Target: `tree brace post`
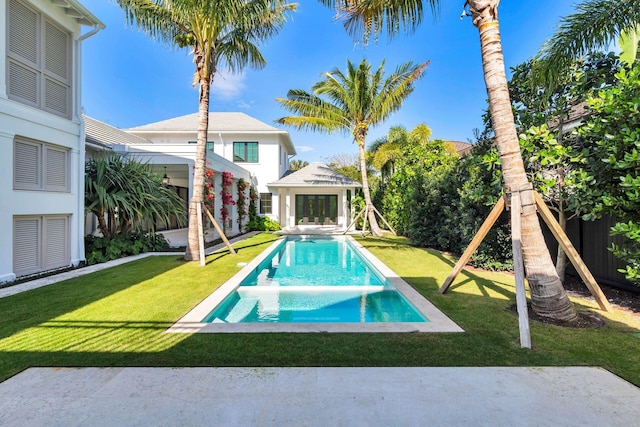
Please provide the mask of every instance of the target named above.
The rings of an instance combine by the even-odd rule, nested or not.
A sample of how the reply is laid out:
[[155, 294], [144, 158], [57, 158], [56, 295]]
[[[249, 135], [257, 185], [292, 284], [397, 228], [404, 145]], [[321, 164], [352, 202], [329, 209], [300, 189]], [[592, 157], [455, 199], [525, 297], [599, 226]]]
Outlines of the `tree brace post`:
[[526, 213], [530, 214], [532, 209], [535, 211], [535, 201], [533, 197], [533, 189], [531, 184], [523, 186], [520, 190], [505, 193], [510, 196], [512, 249], [514, 266], [516, 291], [516, 303], [519, 321], [520, 343], [521, 347], [531, 349], [531, 341], [526, 294], [524, 282], [525, 278], [521, 238], [521, 216]]

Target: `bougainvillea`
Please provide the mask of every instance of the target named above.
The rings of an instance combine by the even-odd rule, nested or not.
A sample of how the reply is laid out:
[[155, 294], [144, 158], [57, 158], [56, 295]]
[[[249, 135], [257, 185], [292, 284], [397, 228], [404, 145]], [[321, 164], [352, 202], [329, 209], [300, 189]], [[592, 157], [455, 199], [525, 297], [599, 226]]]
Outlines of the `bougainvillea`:
[[222, 223], [223, 223], [223, 228], [225, 232], [228, 223], [229, 215], [228, 205], [235, 205], [236, 203], [230, 191], [231, 187], [233, 183], [234, 175], [230, 172], [222, 172], [222, 188], [220, 193], [222, 202], [222, 206], [220, 210]]
[[236, 202], [238, 213], [238, 221], [240, 232], [243, 228], [243, 220], [247, 217], [246, 195], [246, 191], [249, 185], [244, 179], [240, 178], [237, 183], [238, 198]]
[[205, 172], [203, 192], [203, 196], [204, 206], [210, 211], [214, 211], [215, 194], [214, 181], [215, 171], [209, 167], [205, 167]]

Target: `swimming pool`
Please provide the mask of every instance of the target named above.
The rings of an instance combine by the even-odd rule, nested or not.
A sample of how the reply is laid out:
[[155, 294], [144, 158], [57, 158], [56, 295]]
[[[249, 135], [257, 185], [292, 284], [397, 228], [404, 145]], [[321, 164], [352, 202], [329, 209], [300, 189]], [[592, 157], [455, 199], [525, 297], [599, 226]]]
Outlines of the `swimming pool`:
[[288, 236], [277, 241], [170, 328], [170, 332], [418, 332], [462, 332], [460, 328], [350, 236]]

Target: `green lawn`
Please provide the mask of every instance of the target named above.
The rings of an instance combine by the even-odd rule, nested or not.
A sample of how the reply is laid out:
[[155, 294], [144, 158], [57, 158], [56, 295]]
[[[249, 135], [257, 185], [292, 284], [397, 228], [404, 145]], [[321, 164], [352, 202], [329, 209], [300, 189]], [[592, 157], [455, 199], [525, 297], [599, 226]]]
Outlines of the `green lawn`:
[[[163, 331], [239, 270], [238, 263], [249, 261], [268, 246], [277, 236], [261, 234], [234, 245], [239, 252], [235, 257], [225, 252], [209, 256], [205, 267], [179, 261], [178, 256], [151, 257], [0, 300], [0, 381], [30, 366], [428, 366], [525, 366], [574, 365], [602, 366], [640, 387], [640, 339], [636, 336], [640, 331], [637, 321], [620, 312], [606, 315], [608, 324], [601, 329], [581, 330], [531, 323], [533, 350], [519, 349], [518, 320], [507, 308], [515, 301], [512, 277], [502, 273], [463, 272], [445, 295], [437, 295], [437, 288], [452, 269], [452, 260], [438, 252], [411, 248], [403, 238], [361, 239], [362, 243], [462, 327], [466, 333], [392, 334], [169, 334]], [[574, 300], [580, 308], [596, 306], [583, 300]]]

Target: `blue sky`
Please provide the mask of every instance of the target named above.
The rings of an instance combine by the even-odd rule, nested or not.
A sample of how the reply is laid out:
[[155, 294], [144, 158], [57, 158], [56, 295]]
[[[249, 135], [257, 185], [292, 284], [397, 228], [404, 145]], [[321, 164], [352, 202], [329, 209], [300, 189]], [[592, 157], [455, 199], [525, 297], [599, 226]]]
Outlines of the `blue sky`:
[[[377, 44], [362, 46], [348, 36], [340, 22], [334, 20], [334, 13], [314, 0], [300, 0], [298, 8], [278, 35], [265, 43], [261, 50], [268, 63], [263, 70], [246, 69], [239, 75], [217, 73], [212, 90], [210, 111], [241, 111], [275, 127], [274, 120], [288, 114], [275, 100], [292, 88], [309, 90], [313, 84], [321, 79], [321, 73], [336, 68], [344, 69], [347, 59], [356, 63], [365, 58], [376, 68], [384, 58], [387, 74], [404, 61], [430, 62], [425, 74], [401, 109], [386, 122], [370, 131], [368, 142], [385, 135], [391, 125], [404, 125], [408, 130], [423, 122], [432, 129], [434, 138], [464, 141], [473, 139], [473, 129], [482, 127], [481, 116], [486, 106], [486, 95], [481, 66], [478, 33], [469, 18], [459, 20], [463, 0], [443, 0], [438, 20], [427, 14], [420, 29], [414, 35], [397, 37], [390, 41], [383, 37]], [[115, 3], [105, 0], [82, 0], [83, 4], [108, 27], [83, 43], [83, 106], [87, 115], [120, 128], [132, 127], [196, 112], [198, 105], [197, 89], [192, 86], [194, 65], [188, 51], [176, 49], [151, 39], [141, 31], [126, 25], [124, 13]], [[534, 2], [503, 0], [498, 9], [507, 68], [519, 64], [534, 55], [545, 40], [551, 36], [561, 17], [573, 12], [572, 2], [561, 0], [541, 0]], [[332, 155], [358, 152], [350, 136], [299, 131], [288, 128], [301, 160], [326, 162]]]

